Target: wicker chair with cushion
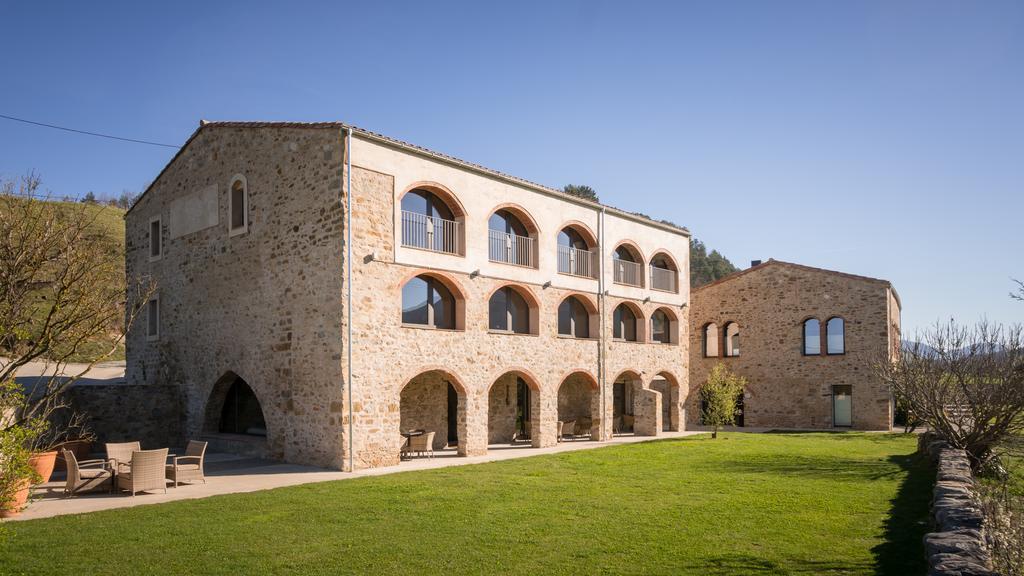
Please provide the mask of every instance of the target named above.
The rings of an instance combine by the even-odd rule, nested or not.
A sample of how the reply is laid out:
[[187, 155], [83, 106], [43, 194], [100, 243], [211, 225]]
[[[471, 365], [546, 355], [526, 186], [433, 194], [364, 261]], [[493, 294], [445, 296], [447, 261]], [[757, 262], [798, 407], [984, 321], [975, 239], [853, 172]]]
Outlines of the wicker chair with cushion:
[[110, 463], [111, 469], [118, 473], [130, 471], [130, 463], [133, 452], [141, 450], [140, 442], [136, 441], [135, 442], [113, 443], [106, 443], [105, 445], [108, 462]]
[[590, 418], [582, 418], [577, 420], [574, 432], [574, 437], [591, 437], [592, 421]]
[[417, 453], [422, 456], [426, 455], [432, 458], [433, 456], [433, 440], [435, 436], [435, 432], [429, 432], [416, 436], [410, 437], [409, 448], [409, 452]]
[[177, 456], [173, 458], [173, 463], [166, 465], [166, 478], [172, 481], [172, 486], [176, 488], [179, 483], [201, 481], [205, 484], [204, 463], [205, 452], [208, 442], [189, 440], [184, 456]]
[[62, 451], [67, 467], [67, 479], [64, 494], [68, 498], [76, 493], [84, 492], [100, 488], [106, 485], [112, 492], [113, 486], [113, 473], [106, 467], [107, 461], [102, 459], [86, 460], [79, 462], [72, 451], [66, 449]]
[[623, 415], [623, 432], [634, 432], [635, 415]]
[[138, 492], [161, 489], [166, 493], [167, 484], [166, 473], [166, 463], [168, 452], [167, 448], [162, 449], [138, 451], [133, 452], [130, 463], [130, 468], [128, 472], [117, 472], [117, 485], [119, 489], [130, 491], [133, 497]]

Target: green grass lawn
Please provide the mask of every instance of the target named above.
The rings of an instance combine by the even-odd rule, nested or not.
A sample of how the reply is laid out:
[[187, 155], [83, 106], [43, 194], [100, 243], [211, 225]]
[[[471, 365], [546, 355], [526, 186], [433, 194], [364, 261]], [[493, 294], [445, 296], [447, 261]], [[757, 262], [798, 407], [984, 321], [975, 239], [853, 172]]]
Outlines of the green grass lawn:
[[719, 441], [703, 437], [661, 441], [445, 469], [405, 473], [9, 524], [0, 549], [0, 574], [464, 574], [468, 573], [561, 574], [922, 574], [925, 570], [921, 545], [934, 473], [927, 462], [914, 455], [916, 437], [847, 433], [819, 434], [726, 434]]

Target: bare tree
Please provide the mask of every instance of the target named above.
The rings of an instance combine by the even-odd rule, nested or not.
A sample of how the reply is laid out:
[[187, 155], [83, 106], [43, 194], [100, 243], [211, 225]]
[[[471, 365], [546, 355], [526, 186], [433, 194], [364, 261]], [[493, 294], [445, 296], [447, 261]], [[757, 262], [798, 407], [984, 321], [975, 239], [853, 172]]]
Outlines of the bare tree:
[[1012, 279], [1018, 286], [1016, 291], [1010, 293], [1010, 297], [1015, 300], [1024, 301], [1024, 281]]
[[[44, 363], [43, 375], [27, 388], [24, 405], [15, 418], [4, 420], [2, 429], [49, 416], [64, 405], [63, 394], [71, 384], [99, 362], [109, 357], [123, 341], [125, 332], [153, 291], [152, 282], [142, 280], [126, 287], [121, 250], [112, 248], [95, 227], [97, 216], [105, 209], [76, 204], [59, 205], [39, 198], [39, 177], [31, 174], [17, 181], [7, 180], [0, 182], [0, 383], [12, 380], [19, 369], [32, 362]], [[65, 374], [71, 359], [76, 359], [86, 365], [72, 374]], [[94, 349], [96, 341], [108, 343], [101, 349]], [[125, 306], [126, 295], [130, 298], [131, 306]]]
[[903, 397], [919, 420], [953, 446], [966, 450], [976, 468], [991, 460], [994, 449], [1011, 435], [1024, 432], [1024, 345], [1021, 326], [1005, 327], [982, 321], [974, 326], [961, 326], [951, 321], [947, 324], [937, 324], [904, 349], [897, 360], [876, 363], [876, 371], [892, 388], [895, 395]]

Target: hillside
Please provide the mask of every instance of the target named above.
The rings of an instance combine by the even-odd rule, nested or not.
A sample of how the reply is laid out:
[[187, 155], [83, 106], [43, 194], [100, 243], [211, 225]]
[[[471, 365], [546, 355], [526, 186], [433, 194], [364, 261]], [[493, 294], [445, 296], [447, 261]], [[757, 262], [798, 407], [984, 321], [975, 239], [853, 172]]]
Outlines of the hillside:
[[[96, 240], [105, 246], [111, 256], [123, 263], [125, 247], [124, 216], [125, 211], [119, 208], [106, 205], [59, 201], [47, 202], [53, 209], [70, 215], [74, 210], [83, 210], [85, 218], [91, 222], [87, 233], [90, 238]], [[111, 346], [116, 335], [112, 333], [109, 338], [100, 339], [88, 342], [83, 345], [79, 354], [71, 357], [70, 361], [87, 361], [99, 353], [105, 352]], [[120, 266], [116, 275], [109, 278], [109, 285], [113, 288], [123, 284], [124, 268]], [[109, 360], [124, 360], [123, 342]], [[40, 320], [48, 308], [44, 305], [39, 309]]]

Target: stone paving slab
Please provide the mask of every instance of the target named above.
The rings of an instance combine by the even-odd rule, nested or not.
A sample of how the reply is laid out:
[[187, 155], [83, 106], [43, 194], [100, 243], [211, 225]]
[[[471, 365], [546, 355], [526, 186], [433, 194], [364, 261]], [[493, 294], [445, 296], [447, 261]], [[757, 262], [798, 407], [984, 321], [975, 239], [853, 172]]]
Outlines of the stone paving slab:
[[438, 451], [434, 458], [419, 458], [393, 466], [360, 470], [353, 473], [277, 462], [227, 454], [208, 454], [206, 462], [207, 483], [189, 484], [167, 489], [167, 493], [156, 492], [139, 494], [133, 497], [125, 494], [93, 493], [67, 498], [61, 497], [64, 481], [52, 481], [33, 489], [33, 502], [19, 517], [10, 520], [26, 520], [201, 498], [225, 494], [241, 493], [313, 483], [474, 464], [673, 438], [679, 438], [703, 433], [699, 431], [679, 432], [664, 432], [658, 437], [618, 436], [606, 442], [584, 441], [567, 441], [550, 448], [533, 448], [529, 446], [491, 445], [487, 455], [474, 457], [458, 457], [453, 450]]

